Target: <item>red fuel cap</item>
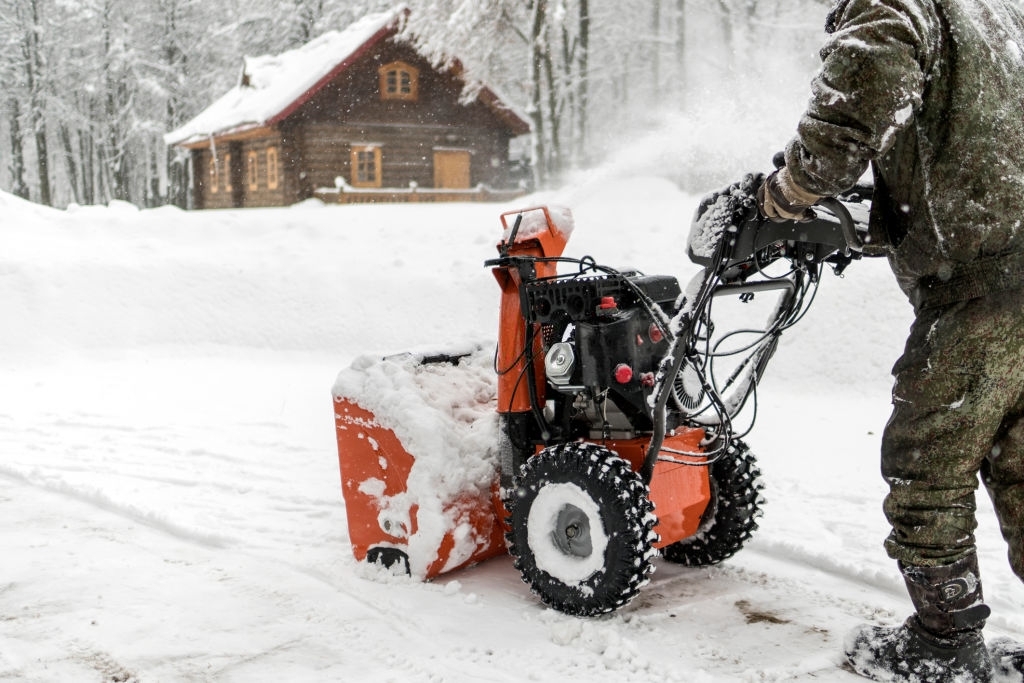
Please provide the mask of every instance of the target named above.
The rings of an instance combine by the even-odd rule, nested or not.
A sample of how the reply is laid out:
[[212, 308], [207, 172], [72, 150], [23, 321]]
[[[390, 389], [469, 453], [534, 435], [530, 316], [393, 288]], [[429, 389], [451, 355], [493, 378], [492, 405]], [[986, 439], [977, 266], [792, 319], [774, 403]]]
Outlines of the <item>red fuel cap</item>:
[[630, 382], [633, 376], [633, 369], [624, 363], [622, 363], [615, 367], [614, 376], [618, 383], [623, 384]]

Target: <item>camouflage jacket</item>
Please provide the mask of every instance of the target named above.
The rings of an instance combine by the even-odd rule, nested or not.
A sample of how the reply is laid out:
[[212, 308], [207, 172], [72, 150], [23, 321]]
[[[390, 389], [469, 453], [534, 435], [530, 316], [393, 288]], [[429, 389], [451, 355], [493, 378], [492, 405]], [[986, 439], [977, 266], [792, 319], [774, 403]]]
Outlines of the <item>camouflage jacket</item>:
[[872, 164], [876, 187], [871, 220], [873, 240], [882, 240], [901, 286], [913, 298], [923, 285], [952, 282], [971, 291], [970, 276], [985, 272], [1024, 287], [1024, 4], [1019, 0], [838, 0], [827, 21], [828, 39], [821, 51], [823, 64], [812, 84], [812, 98], [786, 151], [786, 161], [796, 182], [821, 195], [834, 195], [852, 186]]

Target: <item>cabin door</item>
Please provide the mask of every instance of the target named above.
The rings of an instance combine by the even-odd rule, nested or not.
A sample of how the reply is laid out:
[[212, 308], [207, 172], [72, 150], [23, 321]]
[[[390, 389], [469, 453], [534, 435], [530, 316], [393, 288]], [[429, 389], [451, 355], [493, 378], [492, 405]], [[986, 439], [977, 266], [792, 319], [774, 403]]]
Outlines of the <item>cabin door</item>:
[[470, 152], [465, 150], [434, 150], [434, 187], [440, 189], [467, 189], [471, 187], [470, 168]]

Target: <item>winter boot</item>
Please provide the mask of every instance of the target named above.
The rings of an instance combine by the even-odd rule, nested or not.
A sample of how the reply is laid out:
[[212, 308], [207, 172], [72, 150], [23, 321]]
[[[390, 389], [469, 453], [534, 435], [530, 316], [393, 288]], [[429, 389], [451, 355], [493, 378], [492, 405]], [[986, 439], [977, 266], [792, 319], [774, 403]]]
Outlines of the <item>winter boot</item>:
[[982, 635], [982, 629], [990, 611], [983, 601], [976, 556], [972, 554], [951, 565], [939, 567], [915, 567], [899, 565], [916, 611], [901, 627], [881, 627], [862, 625], [846, 638], [846, 658], [857, 673], [874, 680], [908, 683], [990, 683], [993, 679], [993, 664]]
[[1004, 682], [1024, 683], [1024, 644], [1012, 640], [1008, 638], [1000, 638], [990, 642], [989, 649], [995, 671], [999, 676], [999, 681]]

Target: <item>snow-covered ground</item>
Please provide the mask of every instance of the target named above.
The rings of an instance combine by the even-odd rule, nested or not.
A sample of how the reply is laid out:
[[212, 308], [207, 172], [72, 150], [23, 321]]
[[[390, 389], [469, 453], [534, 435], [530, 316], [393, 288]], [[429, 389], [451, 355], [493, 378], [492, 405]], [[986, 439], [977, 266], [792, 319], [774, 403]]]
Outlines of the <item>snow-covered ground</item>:
[[[757, 427], [747, 440], [759, 457], [766, 485], [762, 527], [745, 550], [721, 566], [690, 570], [662, 562], [638, 598], [615, 615], [581, 620], [546, 609], [531, 595], [505, 556], [424, 584], [356, 564], [350, 551], [337, 460], [331, 391], [337, 373], [358, 355], [495, 338], [497, 287], [482, 261], [493, 256], [501, 211], [520, 205], [431, 205], [326, 207], [311, 203], [287, 209], [188, 213], [168, 208], [141, 212], [123, 205], [52, 211], [0, 195], [0, 681], [723, 681], [854, 680], [838, 667], [844, 633], [864, 620], [896, 624], [910, 609], [901, 584], [881, 545], [886, 532], [876, 451], [889, 406], [889, 368], [900, 351], [911, 313], [882, 260], [856, 262], [842, 279], [828, 276], [808, 317], [785, 337], [761, 387]], [[688, 279], [695, 269], [685, 258], [684, 243], [696, 199], [663, 180], [609, 176], [555, 195], [527, 199], [569, 205], [577, 222], [568, 253]], [[982, 493], [979, 540], [986, 593], [994, 611], [988, 634], [1024, 638], [1024, 586], [1010, 573], [991, 509]]]

